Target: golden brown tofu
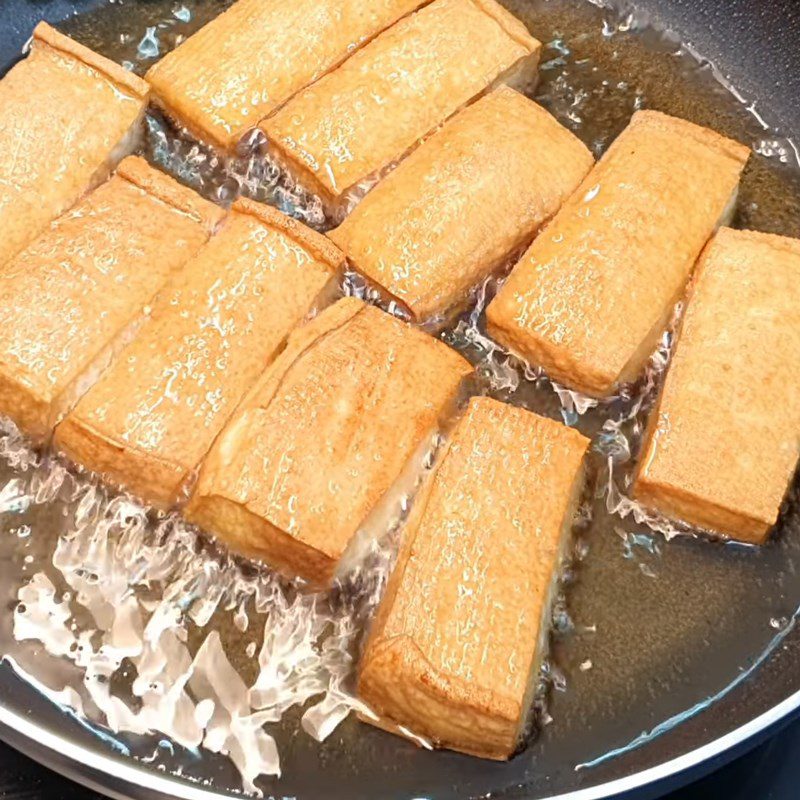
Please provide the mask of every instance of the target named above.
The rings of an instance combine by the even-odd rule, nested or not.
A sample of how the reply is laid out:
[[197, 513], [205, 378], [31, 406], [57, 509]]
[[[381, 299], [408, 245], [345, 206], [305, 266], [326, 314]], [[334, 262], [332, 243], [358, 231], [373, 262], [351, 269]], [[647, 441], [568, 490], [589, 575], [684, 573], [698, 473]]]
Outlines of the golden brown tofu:
[[133, 149], [139, 134], [149, 89], [146, 83], [121, 67], [73, 41], [42, 22], [34, 30], [30, 53], [0, 81], [0, 265], [4, 264], [32, 241], [52, 220], [71, 206], [87, 191], [105, 179], [120, 158]]
[[59, 417], [86, 390], [143, 315], [143, 310], [162, 286], [206, 241], [225, 212], [133, 156], [121, 162], [117, 174], [60, 217], [36, 240], [0, 270], [0, 412], [11, 417], [26, 434], [39, 441], [46, 439]]
[[189, 38], [149, 70], [147, 77], [153, 88], [155, 99], [168, 113], [197, 137], [223, 148], [233, 147], [244, 132], [283, 104], [293, 95], [338, 65], [362, 44], [422, 4], [424, 0], [278, 0], [241, 0]]
[[415, 503], [396, 566], [375, 619], [359, 666], [358, 695], [380, 716], [380, 725], [401, 725], [441, 746], [488, 758], [505, 759], [513, 753], [529, 720], [533, 692], [547, 647], [552, 597], [563, 551], [582, 490], [582, 463], [589, 441], [579, 433], [556, 422], [488, 398], [473, 398], [455, 429], [434, 474]]
[[220, 231], [162, 292], [150, 319], [102, 377], [58, 427], [55, 438], [57, 448], [76, 461], [162, 508], [176, 504], [185, 484], [244, 395], [274, 357], [290, 332], [303, 318], [342, 265], [343, 256], [326, 238], [269, 207], [240, 199]]
[[535, 71], [541, 44], [529, 35], [523, 24], [493, 0], [439, 0], [400, 21], [326, 76], [294, 98], [261, 125], [276, 152], [311, 190], [317, 192], [330, 207], [357, 183], [373, 178], [417, 144], [419, 140], [496, 82], [510, 79], [527, 80]]
[[328, 234], [344, 251], [353, 266], [399, 301], [420, 322], [465, 305], [471, 288], [495, 271], [517, 250], [530, 242], [538, 228], [553, 216], [593, 166], [593, 158], [585, 146], [541, 107], [509, 87], [501, 87], [460, 112], [405, 160], [363, 200], [340, 227]]
[[337, 563], [365, 517], [398, 477], [407, 459], [434, 428], [441, 413], [452, 400], [470, 366], [462, 357], [439, 341], [354, 298], [344, 298], [292, 334], [286, 349], [266, 372], [217, 441], [201, 468], [200, 478], [187, 508], [187, 517], [218, 536], [236, 550], [261, 559], [290, 576], [299, 576], [316, 585], [330, 583]]
[[776, 521], [781, 503], [800, 457], [800, 396], [794, 378], [800, 358], [800, 240], [722, 228], [706, 249], [698, 265], [689, 300], [657, 410], [653, 414], [633, 489], [634, 498], [662, 513], [707, 530], [752, 543], [762, 543]]
[[750, 150], [710, 130], [652, 111], [637, 112], [629, 125], [512, 271], [510, 278], [487, 309], [488, 331], [503, 345], [527, 361], [542, 366], [552, 379], [591, 396], [609, 396], [618, 384], [636, 379], [654, 348], [684, 288], [700, 252], [718, 224], [732, 212], [740, 175]]

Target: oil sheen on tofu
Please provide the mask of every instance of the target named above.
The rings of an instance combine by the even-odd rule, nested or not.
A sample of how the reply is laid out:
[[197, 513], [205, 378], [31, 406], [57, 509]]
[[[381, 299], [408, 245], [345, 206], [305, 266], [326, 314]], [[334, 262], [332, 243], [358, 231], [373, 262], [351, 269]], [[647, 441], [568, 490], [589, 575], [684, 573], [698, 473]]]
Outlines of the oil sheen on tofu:
[[557, 212], [563, 202], [572, 194], [594, 163], [588, 148], [540, 106], [509, 87], [502, 86], [461, 111], [419, 147], [371, 191], [330, 237], [344, 250], [352, 266], [395, 298], [418, 322], [451, 316], [469, 302], [470, 290], [504, 264], [510, 256], [529, 243], [539, 228]]
[[320, 196], [331, 208], [359, 182], [372, 180], [450, 116], [498, 82], [509, 80], [528, 81], [534, 77], [541, 44], [530, 36], [524, 25], [493, 0], [438, 0], [403, 19], [362, 48], [336, 69], [299, 94], [260, 125], [275, 152], [306, 186]]
[[198, 138], [224, 149], [232, 149], [244, 133], [277, 109], [296, 93], [338, 65], [362, 44], [420, 5], [423, 0], [243, 0], [239, 1], [193, 35], [149, 70], [147, 75], [157, 103]]
[[542, 367], [551, 378], [572, 389], [597, 397], [610, 395], [618, 385], [637, 378], [669, 320], [703, 248], [717, 226], [732, 213], [741, 172], [751, 150], [708, 129], [653, 111], [639, 111], [546, 229], [532, 244], [486, 312], [490, 335], [524, 360]]
[[344, 298], [293, 333], [286, 348], [262, 377], [240, 410], [220, 436], [202, 468], [198, 483], [187, 508], [187, 516], [240, 552], [259, 558], [291, 577], [298, 576], [315, 585], [327, 585], [360, 524], [397, 479], [410, 456], [433, 430], [471, 368], [461, 356], [439, 341], [354, 298]]
[[659, 404], [653, 413], [633, 489], [635, 498], [665, 514], [699, 527], [743, 541], [761, 544], [777, 520], [779, 510], [800, 456], [800, 394], [788, 378], [800, 362], [800, 240], [723, 228], [707, 247], [698, 267]]
[[276, 355], [291, 330], [302, 320], [342, 266], [343, 256], [327, 239], [270, 207], [239, 199], [220, 230], [161, 292], [150, 318], [94, 387], [86, 394], [56, 430], [55, 445], [73, 459], [160, 508], [177, 503], [185, 486], [241, 399]]
[[34, 30], [29, 55], [10, 70], [0, 83], [0, 266], [21, 251], [56, 217], [68, 209], [87, 191], [104, 179], [122, 157], [133, 150], [141, 130], [141, 122], [148, 99], [149, 87], [143, 80], [41, 22]]
[[43, 234], [0, 270], [0, 412], [11, 417], [26, 435], [39, 442], [46, 440], [57, 422], [95, 380], [144, 318], [145, 309], [165, 283], [201, 248], [224, 215], [224, 211], [134, 156], [122, 161], [116, 174], [52, 223]]
[[540, 666], [547, 647], [552, 597], [562, 554], [582, 492], [584, 455], [590, 441], [569, 427], [488, 398], [473, 398], [455, 429], [437, 469], [414, 505], [397, 563], [375, 619], [359, 666], [358, 691], [385, 727], [402, 726], [440, 746], [488, 758], [506, 759], [514, 752], [527, 725]]

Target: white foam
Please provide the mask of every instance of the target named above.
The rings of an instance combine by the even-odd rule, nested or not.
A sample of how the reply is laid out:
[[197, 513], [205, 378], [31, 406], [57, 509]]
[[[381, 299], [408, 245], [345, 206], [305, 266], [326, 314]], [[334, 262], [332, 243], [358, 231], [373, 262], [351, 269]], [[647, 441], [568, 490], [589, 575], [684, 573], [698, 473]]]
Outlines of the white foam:
[[[354, 672], [359, 640], [381, 594], [394, 558], [394, 538], [373, 533], [372, 543], [331, 593], [311, 594], [283, 580], [265, 568], [241, 563], [202, 538], [176, 515], [158, 515], [126, 495], [111, 494], [91, 477], [75, 475], [57, 458], [39, 457], [29, 450], [13, 425], [1, 425], [0, 452], [15, 469], [15, 476], [0, 488], [0, 509], [16, 513], [57, 499], [65, 512], [65, 530], [51, 542], [49, 556], [19, 590], [13, 628], [16, 642], [39, 641], [51, 658], [72, 664], [74, 679], [48, 697], [116, 734], [160, 734], [187, 748], [202, 747], [228, 755], [240, 770], [244, 791], [257, 793], [258, 776], [281, 774], [277, 745], [265, 726], [278, 722], [289, 708], [306, 706], [301, 725], [314, 739], [324, 740], [353, 709], [370, 713], [353, 695]], [[253, 630], [252, 640], [263, 629], [257, 661], [254, 641], [222, 641], [219, 630]], [[372, 524], [399, 524], [390, 514]], [[408, 501], [394, 504], [405, 514]], [[256, 674], [248, 685], [241, 675]], [[219, 623], [227, 615], [235, 624]]]

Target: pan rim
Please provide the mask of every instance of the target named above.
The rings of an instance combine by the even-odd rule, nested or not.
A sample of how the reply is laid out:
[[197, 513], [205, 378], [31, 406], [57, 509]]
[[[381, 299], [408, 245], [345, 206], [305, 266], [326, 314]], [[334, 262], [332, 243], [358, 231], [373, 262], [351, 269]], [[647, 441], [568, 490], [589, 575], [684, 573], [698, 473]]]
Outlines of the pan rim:
[[[0, 739], [37, 762], [79, 783], [123, 800], [141, 800], [146, 797], [152, 798], [151, 792], [181, 800], [217, 800], [231, 794], [191, 785], [179, 776], [161, 776], [141, 765], [124, 763], [126, 758], [96, 753], [64, 736], [43, 727], [0, 703]], [[657, 765], [601, 784], [547, 797], [541, 800], [600, 800], [649, 786], [678, 775], [724, 754], [762, 733], [800, 709], [800, 689], [766, 711], [725, 734], [688, 752]], [[99, 781], [102, 775], [120, 783], [125, 793], [107, 786]], [[83, 770], [91, 770], [94, 774], [86, 774]]]

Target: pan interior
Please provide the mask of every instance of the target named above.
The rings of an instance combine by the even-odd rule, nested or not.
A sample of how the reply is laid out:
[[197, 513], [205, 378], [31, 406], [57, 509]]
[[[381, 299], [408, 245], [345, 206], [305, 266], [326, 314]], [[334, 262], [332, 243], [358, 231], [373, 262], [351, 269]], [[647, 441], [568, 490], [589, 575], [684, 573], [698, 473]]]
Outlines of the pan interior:
[[[769, 651], [787, 647], [800, 597], [800, 521], [794, 487], [773, 540], [760, 550], [687, 537], [666, 539], [635, 520], [607, 513], [605, 495], [595, 498], [592, 524], [580, 533], [584, 555], [567, 590], [568, 630], [555, 636], [556, 681], [548, 703], [548, 722], [528, 748], [508, 764], [489, 763], [451, 753], [430, 753], [349, 718], [321, 745], [299, 731], [299, 711], [268, 727], [280, 750], [283, 777], [259, 782], [268, 795], [306, 798], [405, 797], [459, 798], [486, 795], [544, 797], [603, 782], [686, 751], [743, 722], [725, 691]], [[706, 125], [753, 146], [755, 153], [744, 175], [734, 225], [800, 237], [800, 171], [792, 142], [768, 127], [761, 114], [750, 109], [675, 37], [647, 25], [637, 13], [622, 14], [575, 0], [507, 0], [506, 4], [545, 45], [536, 97], [599, 156], [639, 107], [653, 108]], [[8, 460], [14, 446], [7, 435], [2, 439], [5, 459], [0, 471], [1, 502], [0, 577], [7, 613], [0, 624], [0, 651], [48, 686], [59, 689], [76, 678], [45, 652], [40, 640], [15, 640], [11, 623], [20, 588], [39, 570], [58, 578], [52, 563], [58, 537], [70, 523], [59, 498], [43, 503], [14, 503], [16, 489], [28, 493], [30, 473]], [[213, 0], [125, 2], [92, 8], [63, 22], [62, 29], [90, 46], [143, 72], [163, 52], [227, 5]], [[45, 726], [64, 731], [91, 750], [115, 752], [122, 748], [141, 761], [141, 769], [180, 773], [224, 792], [241, 789], [238, 773], [225, 757], [159, 744], [160, 736], [109, 733], [101, 723], [88, 729], [64, 715], [36, 689], [19, 683], [7, 663], [0, 675], [0, 702], [23, 713], [30, 708]], [[597, 438], [603, 421], [622, 407], [577, 413], [565, 407], [549, 385], [498, 372], [497, 359], [484, 371], [496, 396], [573, 424]], [[486, 367], [486, 352], [474, 344], [482, 322], [465, 318], [443, 336]], [[229, 623], [234, 611], [219, 611], [208, 625], [221, 632], [229, 654], [245, 650], [250, 636]], [[668, 720], [689, 719], [612, 760], [603, 758]], [[605, 451], [594, 454], [598, 484], [603, 484]], [[713, 735], [693, 714], [707, 704], [701, 720], [716, 720]], [[756, 694], [763, 673], [756, 670], [745, 687]], [[238, 671], [249, 678], [253, 666], [231, 657]], [[252, 629], [263, 625], [264, 617], [250, 609]], [[210, 194], [218, 189], [212, 176], [201, 187]], [[92, 622], [75, 615], [75, 623], [91, 627]]]

